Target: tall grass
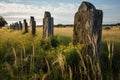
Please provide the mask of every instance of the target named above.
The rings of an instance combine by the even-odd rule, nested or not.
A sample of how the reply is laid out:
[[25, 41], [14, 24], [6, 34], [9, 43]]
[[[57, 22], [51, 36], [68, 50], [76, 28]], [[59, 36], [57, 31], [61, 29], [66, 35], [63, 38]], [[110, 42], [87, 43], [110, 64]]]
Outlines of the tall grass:
[[[0, 30], [0, 59], [1, 57], [0, 64], [0, 80], [6, 79], [7, 80], [11, 79], [14, 80], [65, 80], [100, 80], [105, 79], [103, 80], [112, 79], [120, 79], [120, 78], [118, 78], [120, 75], [120, 67], [119, 63], [120, 63], [119, 59], [120, 55], [119, 44], [120, 46], [119, 40], [120, 36], [119, 36], [115, 33], [120, 33], [117, 29], [116, 32], [113, 30], [114, 33], [110, 34], [109, 35], [110, 31], [103, 30], [102, 46], [101, 49], [102, 54], [100, 60], [95, 56], [97, 52], [96, 51], [96, 42], [91, 40], [91, 43], [94, 49], [93, 50], [94, 54], [94, 58], [90, 58], [92, 57], [86, 53], [86, 46], [82, 44], [74, 45], [72, 45], [72, 28], [55, 28], [55, 36], [47, 39], [42, 39], [42, 32], [41, 28], [37, 28], [37, 31], [36, 36], [32, 36], [31, 33], [22, 34], [24, 33], [20, 31], [15, 31], [4, 28]], [[116, 40], [108, 37], [116, 36]], [[111, 72], [111, 74], [110, 75], [107, 73]], [[112, 43], [107, 41], [112, 41]], [[112, 77], [110, 79], [110, 76], [114, 76]]]

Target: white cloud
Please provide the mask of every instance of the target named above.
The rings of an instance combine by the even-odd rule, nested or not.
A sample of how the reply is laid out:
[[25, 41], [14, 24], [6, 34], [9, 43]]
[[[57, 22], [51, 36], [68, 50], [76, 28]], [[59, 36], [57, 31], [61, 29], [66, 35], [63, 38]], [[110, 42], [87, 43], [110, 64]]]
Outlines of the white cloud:
[[[41, 6], [33, 5], [28, 5], [16, 3], [11, 3], [1, 2], [0, 5], [0, 15], [1, 15], [9, 22], [7, 23], [11, 23], [13, 20], [15, 23], [16, 19], [18, 19], [17, 21], [21, 20], [26, 19], [29, 21], [29, 17], [32, 16], [34, 16], [37, 22], [37, 24], [42, 24], [42, 19], [44, 16], [44, 11], [50, 11], [52, 16], [54, 17], [54, 20], [55, 24], [61, 23], [65, 24], [63, 23], [71, 23], [71, 24], [73, 23], [74, 15], [77, 10], [76, 5], [70, 4], [70, 3], [66, 5], [62, 3], [61, 3], [56, 7], [49, 5], [39, 5]], [[21, 0], [16, 0], [19, 1]]]
[[112, 10], [118, 8], [119, 6], [114, 4], [110, 5], [112, 4], [100, 4], [102, 5], [97, 5], [96, 9], [97, 7], [103, 10]]
[[[78, 8], [80, 5], [81, 4], [73, 3], [75, 4], [70, 3], [64, 4], [66, 3], [58, 3], [58, 5], [48, 4], [48, 2], [44, 1], [41, 2], [44, 3], [39, 5], [31, 4], [33, 5], [29, 4], [30, 5], [21, 3], [18, 2], [23, 2], [23, 0], [15, 0], [16, 1], [12, 3], [2, 2], [0, 2], [0, 15], [4, 17], [7, 21], [9, 24], [13, 22], [19, 21], [23, 21], [23, 19], [27, 19], [27, 20], [29, 24], [29, 20], [30, 16], [34, 16], [37, 22], [36, 21], [37, 25], [38, 25], [43, 23], [44, 11], [50, 11], [52, 16], [53, 18], [54, 16], [54, 20], [55, 24], [65, 24], [70, 23], [68, 24], [73, 24], [74, 20], [75, 11], [76, 13], [78, 9]], [[103, 4], [101, 5], [96, 5], [96, 8], [101, 8], [103, 10], [104, 14], [103, 23], [112, 23], [110, 22], [116, 23], [117, 21], [116, 15], [117, 16], [119, 16], [119, 12], [116, 12], [118, 11], [118, 6], [116, 5]], [[10, 0], [11, 2], [14, 1], [14, 0]], [[117, 11], [112, 11], [115, 10], [117, 10]], [[28, 1], [33, 1], [31, 0], [30, 0]]]

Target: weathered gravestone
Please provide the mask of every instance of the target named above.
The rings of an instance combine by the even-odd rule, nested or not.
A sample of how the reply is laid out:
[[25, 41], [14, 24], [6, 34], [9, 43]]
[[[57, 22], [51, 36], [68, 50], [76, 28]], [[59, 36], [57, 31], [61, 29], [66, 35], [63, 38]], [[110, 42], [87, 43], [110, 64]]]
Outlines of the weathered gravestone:
[[53, 36], [53, 28], [54, 24], [53, 17], [52, 18], [50, 12], [45, 11], [43, 21], [43, 38], [48, 38], [49, 36]]
[[20, 20], [19, 23], [19, 29], [22, 30], [22, 24]]
[[32, 29], [31, 33], [32, 31], [32, 35], [35, 35], [36, 31], [36, 21], [35, 21], [33, 16], [31, 16], [30, 19], [30, 26]]
[[82, 3], [75, 15], [74, 20], [74, 29], [73, 40], [73, 44], [75, 44], [79, 43], [84, 44], [88, 46], [88, 53], [91, 57], [95, 56], [99, 57], [100, 55], [100, 47], [102, 32], [102, 25], [103, 13], [102, 11], [95, 8], [95, 6], [88, 2], [84, 2], [86, 1], [82, 2]]
[[26, 21], [26, 19], [24, 19], [23, 24], [23, 26], [25, 29], [24, 33], [27, 33], [28, 31], [28, 25]]

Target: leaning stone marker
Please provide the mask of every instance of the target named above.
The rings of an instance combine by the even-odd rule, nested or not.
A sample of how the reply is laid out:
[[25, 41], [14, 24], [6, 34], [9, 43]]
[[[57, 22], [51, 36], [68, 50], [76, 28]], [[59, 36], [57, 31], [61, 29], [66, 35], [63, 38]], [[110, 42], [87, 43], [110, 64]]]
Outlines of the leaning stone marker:
[[45, 11], [45, 12], [43, 20], [43, 38], [48, 38], [49, 36], [53, 36], [53, 25], [54, 27], [53, 16], [52, 18], [50, 12]]
[[27, 33], [28, 31], [28, 25], [26, 21], [26, 19], [24, 19], [23, 24], [23, 26], [25, 29], [24, 33]]
[[102, 11], [95, 8], [95, 6], [88, 2], [84, 2], [86, 1], [82, 2], [82, 3], [75, 15], [74, 20], [74, 25], [73, 40], [73, 44], [75, 44], [79, 43], [84, 44], [88, 46], [88, 50], [89, 52], [87, 53], [91, 54], [89, 55], [93, 57], [94, 56], [98, 56], [99, 58], [100, 54], [100, 47], [102, 32], [102, 25], [103, 13]]
[[31, 16], [30, 19], [30, 26], [32, 29], [31, 33], [32, 31], [32, 35], [35, 35], [36, 31], [36, 21], [35, 21], [33, 16]]

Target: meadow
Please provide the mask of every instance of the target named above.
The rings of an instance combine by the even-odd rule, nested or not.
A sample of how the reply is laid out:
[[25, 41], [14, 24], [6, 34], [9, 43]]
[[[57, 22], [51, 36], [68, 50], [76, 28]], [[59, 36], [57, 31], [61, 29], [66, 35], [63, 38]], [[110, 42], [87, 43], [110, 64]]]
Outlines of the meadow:
[[95, 59], [91, 59], [85, 51], [85, 47], [84, 44], [73, 45], [72, 43], [73, 33], [73, 28], [71, 27], [66, 27], [64, 28], [54, 28], [54, 37], [51, 37], [47, 39], [42, 39], [42, 28], [37, 28], [36, 35], [32, 36], [30, 28], [28, 33], [24, 34], [23, 35], [23, 31], [17, 31], [5, 28], [0, 29], [0, 80], [103, 80], [120, 80], [120, 58], [119, 60], [120, 54], [120, 29], [117, 27], [112, 27], [111, 30], [104, 30], [103, 28], [102, 34], [101, 53], [101, 57], [97, 65], [94, 63]]

